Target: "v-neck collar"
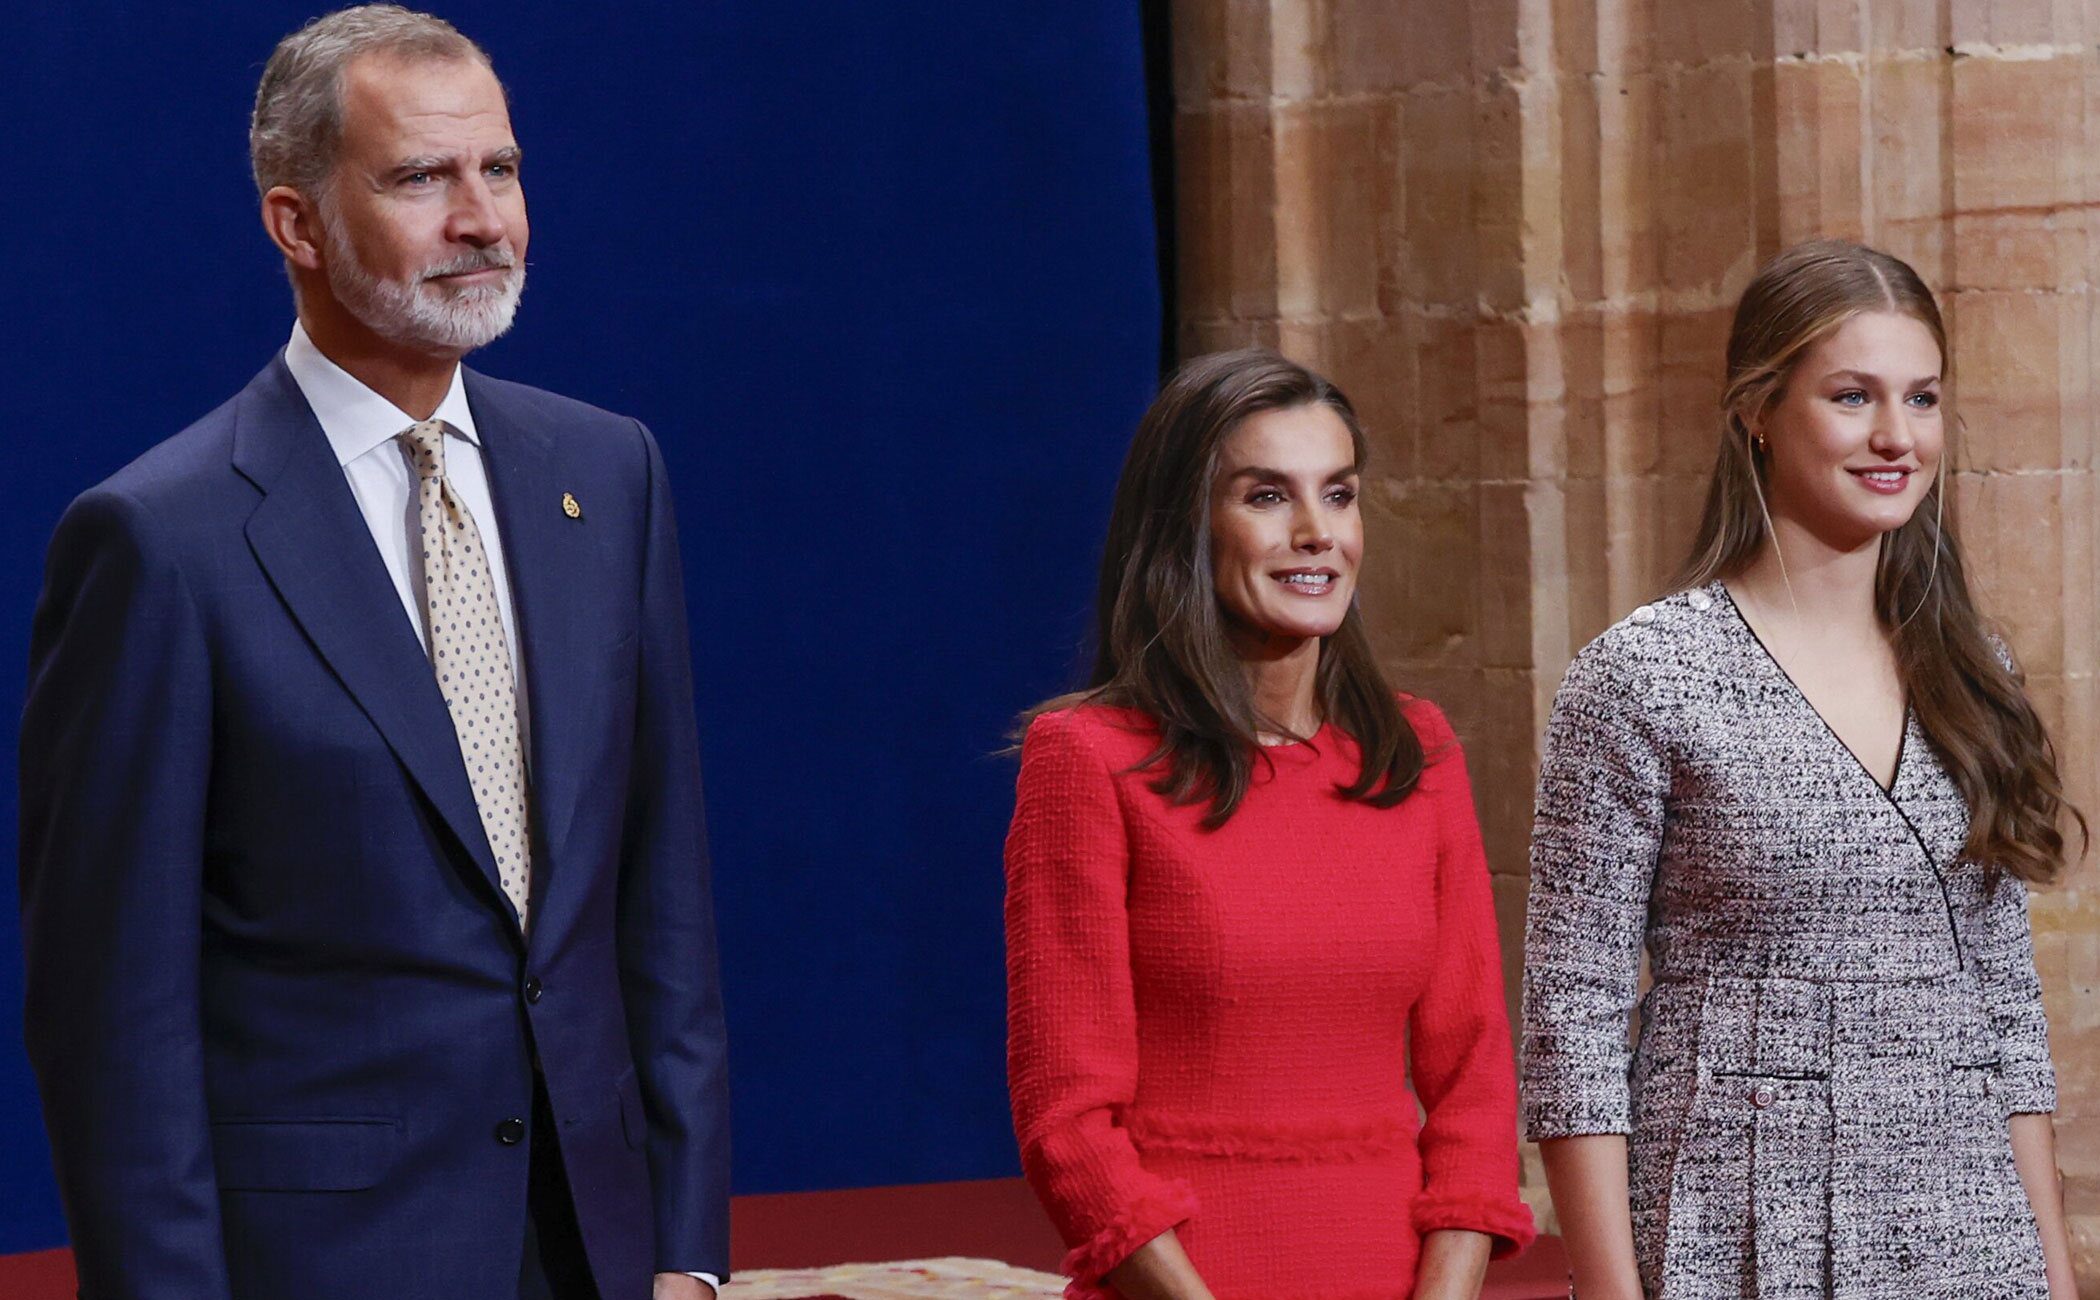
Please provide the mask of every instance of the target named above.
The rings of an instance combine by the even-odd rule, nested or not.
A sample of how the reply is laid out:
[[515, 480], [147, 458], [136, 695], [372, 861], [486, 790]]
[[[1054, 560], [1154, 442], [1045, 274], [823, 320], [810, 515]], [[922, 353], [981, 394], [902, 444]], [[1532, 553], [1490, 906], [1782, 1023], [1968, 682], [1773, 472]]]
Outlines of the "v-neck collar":
[[1854, 749], [1838, 733], [1769, 648], [1745, 615], [1723, 580], [1715, 579], [1709, 589], [1718, 600], [1725, 603], [1735, 621], [1749, 637], [1762, 657], [1786, 684], [1794, 697], [1817, 722], [1833, 744], [1850, 758], [1853, 764], [1884, 798], [1896, 804], [1911, 748], [1914, 713], [1906, 691], [1899, 734], [1897, 755], [1888, 784], [1884, 785]]

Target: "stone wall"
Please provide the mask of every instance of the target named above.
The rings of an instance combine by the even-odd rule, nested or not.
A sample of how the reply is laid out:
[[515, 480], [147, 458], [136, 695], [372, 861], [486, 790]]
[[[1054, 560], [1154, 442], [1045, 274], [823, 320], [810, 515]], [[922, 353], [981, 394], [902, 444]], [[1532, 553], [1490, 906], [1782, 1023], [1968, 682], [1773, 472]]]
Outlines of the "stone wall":
[[[1173, 0], [1181, 343], [1185, 354], [1259, 340], [1331, 373], [1361, 406], [1376, 448], [1365, 500], [1373, 547], [1363, 600], [1396, 679], [1445, 703], [1468, 742], [1499, 899], [1512, 992], [1520, 962], [1526, 843], [1538, 741], [1558, 676], [1581, 643], [1659, 588], [1685, 548], [1713, 453], [1723, 340], [1734, 299], [1764, 256], [1816, 234], [1856, 237], [1906, 257], [1943, 296], [1957, 362], [1949, 397], [1967, 424], [1956, 497], [1982, 600], [2008, 627], [2086, 809], [2100, 815], [2100, 492], [2096, 492], [2100, 299], [2091, 283], [2100, 253], [2100, 0]], [[2086, 1286], [2100, 1286], [2100, 892], [2091, 863], [2037, 904], [2038, 942], [2062, 1079], [2061, 1152]], [[1530, 1194], [1550, 1213], [1533, 1163]]]

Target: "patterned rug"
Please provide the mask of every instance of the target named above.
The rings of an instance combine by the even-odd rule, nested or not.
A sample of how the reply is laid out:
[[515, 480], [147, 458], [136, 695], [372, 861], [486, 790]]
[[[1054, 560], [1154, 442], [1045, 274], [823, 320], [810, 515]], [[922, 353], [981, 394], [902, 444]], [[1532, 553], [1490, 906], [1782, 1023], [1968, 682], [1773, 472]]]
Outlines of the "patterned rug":
[[804, 1270], [757, 1270], [737, 1273], [724, 1289], [723, 1300], [1054, 1300], [1062, 1294], [1063, 1278], [985, 1260], [946, 1258], [874, 1264], [856, 1264]]

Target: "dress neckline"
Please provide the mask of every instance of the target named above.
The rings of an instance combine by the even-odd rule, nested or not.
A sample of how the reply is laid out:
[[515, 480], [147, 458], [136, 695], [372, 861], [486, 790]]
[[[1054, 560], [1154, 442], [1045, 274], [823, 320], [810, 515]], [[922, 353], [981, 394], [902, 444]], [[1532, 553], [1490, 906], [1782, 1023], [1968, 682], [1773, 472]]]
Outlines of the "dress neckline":
[[1806, 694], [1749, 621], [1724, 581], [1716, 578], [1707, 589], [1717, 599], [1725, 603], [1735, 622], [1747, 635], [1761, 657], [1786, 684], [1793, 698], [1814, 718], [1830, 741], [1847, 756], [1858, 770], [1880, 794], [1893, 803], [1904, 773], [1909, 753], [1914, 712], [1906, 692], [1899, 731], [1897, 752], [1888, 783], [1884, 784], [1859, 755], [1836, 731], [1822, 712]]
[[1308, 737], [1272, 742], [1258, 742], [1258, 747], [1261, 752], [1270, 752], [1287, 751], [1306, 747], [1313, 744], [1326, 735], [1333, 725], [1330, 721], [1324, 721]]

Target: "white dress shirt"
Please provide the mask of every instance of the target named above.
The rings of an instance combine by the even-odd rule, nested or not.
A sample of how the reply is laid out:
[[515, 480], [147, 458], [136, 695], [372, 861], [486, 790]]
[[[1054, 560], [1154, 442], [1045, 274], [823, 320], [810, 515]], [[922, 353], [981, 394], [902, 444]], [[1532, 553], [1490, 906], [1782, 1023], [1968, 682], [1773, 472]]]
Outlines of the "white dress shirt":
[[[418, 642], [428, 647], [422, 572], [411, 541], [420, 535], [416, 476], [399, 436], [418, 421], [325, 357], [296, 322], [284, 352], [285, 364], [328, 439], [395, 586]], [[445, 422], [445, 480], [475, 521], [487, 556], [516, 685], [521, 743], [527, 739], [527, 697], [511, 587], [477, 431], [465, 394], [461, 369], [455, 367], [450, 387], [432, 416]], [[717, 1291], [720, 1279], [708, 1273], [691, 1274]]]
[[[284, 352], [285, 363], [331, 445], [396, 588], [419, 642], [428, 647], [422, 572], [411, 543], [419, 534], [417, 480], [406, 449], [397, 439], [418, 421], [325, 357], [297, 323]], [[444, 449], [446, 481], [476, 522], [487, 557], [513, 670], [522, 722], [527, 699], [512, 594], [499, 530], [480, 449], [480, 440], [464, 390], [461, 370], [455, 367], [450, 387], [433, 415], [447, 424]]]

